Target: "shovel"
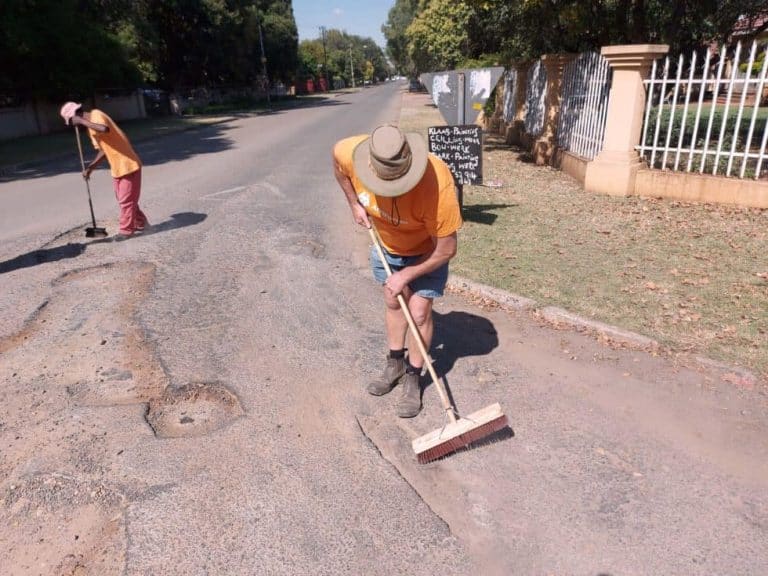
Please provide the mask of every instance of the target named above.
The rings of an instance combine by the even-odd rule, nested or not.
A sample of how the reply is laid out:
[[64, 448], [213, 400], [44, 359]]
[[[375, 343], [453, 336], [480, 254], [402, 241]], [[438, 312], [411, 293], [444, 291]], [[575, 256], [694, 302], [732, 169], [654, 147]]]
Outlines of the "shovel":
[[[86, 227], [85, 234], [86, 238], [103, 237], [109, 236], [106, 229], [101, 227], [97, 227], [96, 224], [92, 201], [88, 179], [85, 179], [91, 218], [92, 223], [92, 227]], [[85, 166], [79, 130], [79, 126], [75, 125], [76, 140], [81, 164], [82, 172], [85, 172]]]

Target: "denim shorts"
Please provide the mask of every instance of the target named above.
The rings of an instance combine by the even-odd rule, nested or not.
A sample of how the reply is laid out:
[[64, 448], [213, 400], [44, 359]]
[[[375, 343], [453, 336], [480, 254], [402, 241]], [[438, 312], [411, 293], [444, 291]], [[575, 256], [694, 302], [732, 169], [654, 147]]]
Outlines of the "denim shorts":
[[[412, 281], [409, 285], [413, 292], [424, 298], [433, 299], [442, 296], [448, 279], [448, 262], [435, 270]], [[423, 256], [400, 256], [391, 254], [384, 249], [382, 249], [393, 273], [415, 264], [420, 260]], [[370, 256], [370, 263], [374, 278], [379, 284], [383, 285], [387, 277], [386, 271], [380, 260], [375, 246], [373, 245]]]

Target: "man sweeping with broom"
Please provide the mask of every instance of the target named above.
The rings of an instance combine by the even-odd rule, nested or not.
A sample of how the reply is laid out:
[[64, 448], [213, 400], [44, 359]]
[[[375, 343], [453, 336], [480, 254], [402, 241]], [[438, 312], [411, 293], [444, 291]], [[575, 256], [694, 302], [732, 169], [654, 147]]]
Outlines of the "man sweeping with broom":
[[457, 232], [462, 223], [453, 177], [447, 165], [439, 158], [427, 152], [426, 143], [419, 134], [404, 134], [395, 126], [385, 125], [375, 129], [370, 137], [366, 135], [356, 136], [339, 141], [334, 148], [335, 176], [345, 194], [356, 222], [369, 229], [373, 224], [383, 243], [383, 254], [393, 273], [389, 278], [377, 250], [371, 252], [371, 265], [375, 280], [383, 285], [386, 335], [389, 352], [382, 375], [368, 384], [367, 391], [374, 395], [388, 394], [400, 381], [402, 393], [397, 403], [397, 415], [404, 418], [416, 416], [421, 408], [421, 390], [419, 379], [425, 360], [408, 329], [408, 324], [397, 298], [401, 294], [415, 320], [427, 351], [433, 336], [432, 306], [434, 298], [442, 296], [448, 277], [448, 264], [457, 252]]
[[[107, 114], [96, 108], [84, 113], [81, 103], [67, 102], [61, 107], [60, 114], [67, 125], [82, 126], [87, 129], [92, 142], [97, 151], [96, 158], [83, 170], [83, 177], [88, 180], [93, 169], [106, 158], [110, 166], [115, 194], [120, 208], [119, 233], [114, 239], [123, 240], [143, 231], [148, 222], [146, 217], [138, 205], [141, 191], [141, 162], [126, 135]], [[79, 144], [79, 131], [77, 135]]]
[[433, 333], [432, 300], [442, 295], [448, 276], [448, 263], [457, 252], [457, 232], [462, 222], [453, 176], [444, 162], [427, 151], [426, 143], [419, 134], [404, 134], [395, 126], [383, 125], [375, 129], [371, 135], [355, 136], [338, 141], [333, 150], [335, 175], [346, 197], [356, 222], [368, 229], [372, 242], [371, 264], [375, 280], [383, 285], [386, 334], [389, 352], [383, 374], [368, 384], [368, 391], [375, 395], [387, 394], [401, 380], [402, 393], [396, 406], [399, 417], [414, 417], [421, 409], [420, 372], [426, 367], [439, 394], [446, 419], [442, 427], [413, 440], [412, 445], [420, 463], [427, 463], [487, 437], [507, 426], [507, 419], [497, 402], [464, 417], [459, 417], [443, 383], [434, 370], [428, 352]]

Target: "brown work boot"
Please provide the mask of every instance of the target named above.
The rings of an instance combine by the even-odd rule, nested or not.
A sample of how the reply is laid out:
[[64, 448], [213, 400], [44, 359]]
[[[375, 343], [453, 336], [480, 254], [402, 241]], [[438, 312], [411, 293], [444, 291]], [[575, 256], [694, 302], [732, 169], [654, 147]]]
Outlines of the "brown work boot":
[[366, 390], [373, 395], [380, 396], [389, 393], [405, 372], [405, 358], [395, 358], [387, 357], [385, 368], [381, 376], [369, 383]]
[[421, 411], [421, 398], [420, 377], [418, 373], [406, 373], [402, 381], [402, 394], [398, 400], [396, 407], [397, 415], [402, 418], [409, 418], [414, 417]]

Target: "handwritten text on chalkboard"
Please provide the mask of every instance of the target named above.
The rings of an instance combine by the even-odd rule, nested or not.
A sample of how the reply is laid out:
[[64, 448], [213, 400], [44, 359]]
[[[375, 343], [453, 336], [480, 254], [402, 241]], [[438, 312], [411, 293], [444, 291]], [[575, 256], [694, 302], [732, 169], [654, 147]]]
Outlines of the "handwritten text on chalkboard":
[[456, 125], [454, 126], [444, 126], [428, 127], [429, 150], [446, 162], [459, 184], [482, 184], [482, 129], [475, 125]]

